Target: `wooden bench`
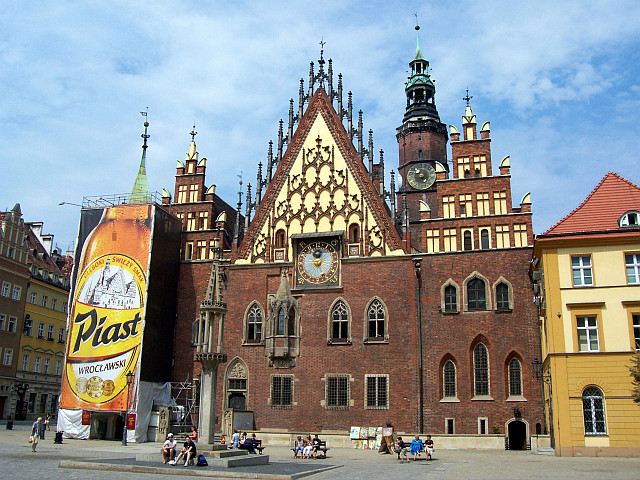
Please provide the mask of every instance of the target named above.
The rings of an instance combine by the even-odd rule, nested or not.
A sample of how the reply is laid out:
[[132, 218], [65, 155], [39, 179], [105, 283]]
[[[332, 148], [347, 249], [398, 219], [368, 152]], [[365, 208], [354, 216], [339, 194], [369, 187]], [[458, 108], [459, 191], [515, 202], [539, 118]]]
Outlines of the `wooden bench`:
[[263, 450], [267, 447], [266, 446], [262, 446], [262, 440], [260, 439], [256, 439], [256, 443], [254, 444], [254, 448], [260, 453], [258, 454], [262, 454]]
[[[326, 452], [330, 449], [326, 444], [326, 440], [320, 440], [318, 446], [315, 447], [315, 451], [318, 452], [323, 452], [321, 453], [316, 453], [316, 456], [313, 458], [327, 458]], [[295, 457], [296, 450], [296, 446], [295, 446], [291, 448], [291, 449]], [[314, 451], [313, 449], [312, 452]]]

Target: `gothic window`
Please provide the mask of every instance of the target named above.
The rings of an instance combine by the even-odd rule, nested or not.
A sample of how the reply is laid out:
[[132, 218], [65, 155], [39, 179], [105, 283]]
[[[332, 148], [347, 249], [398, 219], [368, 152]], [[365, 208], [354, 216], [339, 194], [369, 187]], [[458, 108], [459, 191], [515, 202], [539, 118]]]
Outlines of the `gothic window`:
[[604, 398], [602, 391], [596, 387], [588, 387], [583, 392], [582, 397], [585, 435], [606, 435], [607, 432], [606, 425]]
[[276, 232], [275, 239], [275, 247], [278, 248], [284, 248], [286, 243], [285, 238], [286, 240], [285, 231], [283, 230], [279, 230]]
[[280, 308], [278, 311], [277, 318], [276, 331], [276, 335], [284, 335], [285, 333], [285, 313], [284, 309]]
[[490, 248], [489, 239], [489, 230], [487, 229], [482, 229], [481, 232], [481, 249], [488, 249]]
[[291, 336], [295, 336], [296, 334], [295, 328], [296, 318], [296, 311], [294, 307], [293, 306], [289, 309], [288, 313], [287, 322], [287, 335]]
[[382, 408], [388, 408], [389, 406], [388, 400], [389, 396], [388, 387], [388, 375], [365, 375], [366, 391], [365, 407], [370, 409], [375, 408], [381, 409]]
[[358, 225], [354, 223], [349, 226], [349, 243], [358, 243], [359, 241], [359, 229]]
[[512, 358], [508, 365], [509, 391], [509, 396], [522, 396], [522, 373], [521, 364], [519, 360], [515, 358]]
[[330, 321], [329, 343], [344, 343], [350, 341], [350, 316], [348, 308], [346, 304], [343, 300], [337, 300], [331, 309], [329, 323]]
[[456, 368], [454, 362], [448, 359], [444, 365], [442, 373], [443, 375], [443, 397], [448, 398], [457, 398], [456, 372]]
[[385, 341], [388, 340], [387, 335], [387, 327], [386, 310], [380, 299], [374, 299], [368, 306], [366, 315], [367, 321], [366, 323], [367, 327], [365, 342]]
[[474, 377], [474, 392], [475, 396], [489, 396], [489, 380], [488, 357], [487, 347], [481, 343], [476, 345], [473, 351]]
[[350, 391], [349, 390], [349, 375], [327, 375], [326, 380], [326, 385], [325, 400], [327, 408], [345, 407], [349, 406]]
[[271, 406], [291, 406], [293, 403], [293, 375], [273, 375], [271, 378]]
[[262, 343], [263, 314], [262, 309], [257, 302], [252, 303], [247, 311], [245, 320], [246, 322], [246, 326], [245, 343]]
[[495, 287], [495, 294], [496, 310], [511, 310], [510, 293], [509, 285], [504, 282], [499, 282]]
[[474, 278], [468, 282], [467, 287], [467, 302], [468, 310], [486, 310], [486, 287], [485, 283], [482, 279]]
[[457, 289], [452, 285], [448, 285], [450, 286], [445, 287], [445, 312], [457, 312]]

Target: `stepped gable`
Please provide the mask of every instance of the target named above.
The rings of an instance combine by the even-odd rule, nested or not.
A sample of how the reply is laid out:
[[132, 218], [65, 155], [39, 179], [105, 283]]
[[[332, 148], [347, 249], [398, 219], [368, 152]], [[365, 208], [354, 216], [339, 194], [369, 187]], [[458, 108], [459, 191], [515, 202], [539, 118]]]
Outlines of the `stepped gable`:
[[612, 172], [609, 172], [582, 203], [570, 213], [545, 232], [543, 236], [568, 234], [584, 232], [598, 232], [619, 229], [618, 220], [625, 213], [630, 210], [640, 210], [640, 187]]
[[[374, 236], [381, 237], [382, 247], [372, 248], [369, 253], [377, 252], [384, 255], [385, 247], [389, 250], [402, 250], [401, 238], [393, 223], [387, 207], [377, 193], [365, 167], [323, 88], [319, 88], [315, 93], [294, 134], [291, 142], [270, 183], [238, 250], [236, 258], [245, 259], [251, 258], [252, 248], [255, 244], [264, 245], [266, 241], [263, 231], [267, 222], [273, 223], [278, 218], [276, 200], [283, 189], [293, 188], [291, 185], [302, 180], [299, 175], [291, 174], [294, 166], [304, 161], [302, 153], [303, 148], [320, 115], [331, 135], [330, 139], [313, 139], [317, 144], [317, 151], [332, 155], [336, 146], [347, 167], [346, 175], [355, 180], [359, 192], [348, 192], [349, 196], [345, 198], [345, 203], [354, 199], [352, 193], [361, 194], [354, 211], [363, 212], [365, 208], [370, 212], [376, 225], [369, 225]], [[301, 169], [303, 178], [308, 168], [315, 168], [317, 165], [305, 165]]]

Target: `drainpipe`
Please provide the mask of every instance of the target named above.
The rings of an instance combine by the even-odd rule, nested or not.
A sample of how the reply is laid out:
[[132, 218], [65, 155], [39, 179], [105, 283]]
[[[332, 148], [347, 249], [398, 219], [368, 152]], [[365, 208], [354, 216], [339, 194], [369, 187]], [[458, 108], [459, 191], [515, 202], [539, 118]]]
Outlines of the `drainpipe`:
[[416, 304], [418, 336], [418, 402], [418, 410], [417, 414], [418, 426], [418, 431], [421, 435], [424, 431], [423, 412], [423, 349], [422, 334], [421, 293], [421, 258], [414, 258], [414, 271], [416, 278]]

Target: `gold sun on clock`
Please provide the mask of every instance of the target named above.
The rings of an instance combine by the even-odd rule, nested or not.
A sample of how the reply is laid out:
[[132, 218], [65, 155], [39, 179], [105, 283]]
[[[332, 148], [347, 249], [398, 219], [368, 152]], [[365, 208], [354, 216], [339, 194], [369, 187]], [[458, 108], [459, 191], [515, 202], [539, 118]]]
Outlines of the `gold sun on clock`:
[[407, 174], [407, 180], [411, 187], [420, 190], [424, 190], [430, 187], [435, 182], [436, 176], [434, 168], [429, 163], [419, 163], [411, 166]]
[[339, 264], [338, 251], [339, 242], [336, 238], [331, 240], [316, 240], [308, 242], [300, 242], [298, 246], [297, 265], [298, 281], [298, 285], [315, 285], [338, 284], [338, 268]]

